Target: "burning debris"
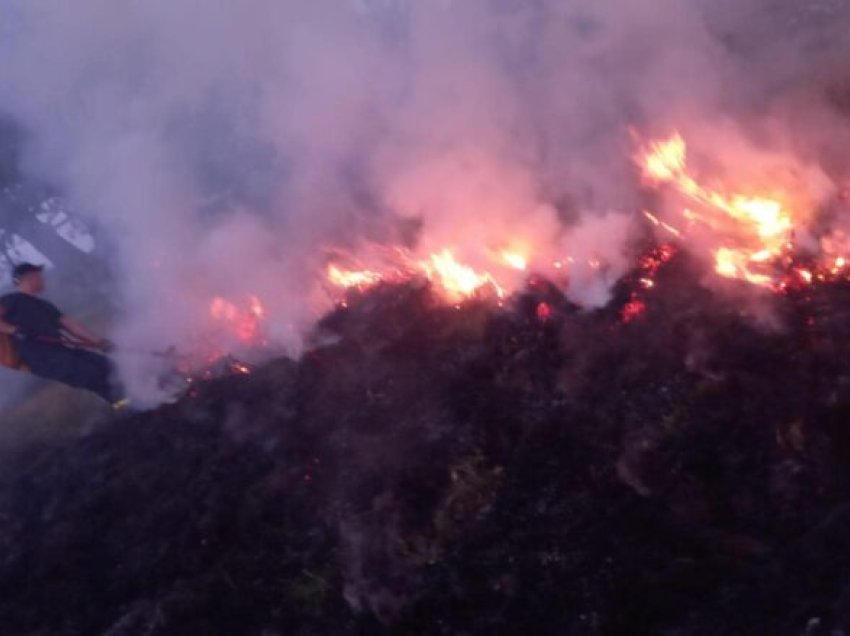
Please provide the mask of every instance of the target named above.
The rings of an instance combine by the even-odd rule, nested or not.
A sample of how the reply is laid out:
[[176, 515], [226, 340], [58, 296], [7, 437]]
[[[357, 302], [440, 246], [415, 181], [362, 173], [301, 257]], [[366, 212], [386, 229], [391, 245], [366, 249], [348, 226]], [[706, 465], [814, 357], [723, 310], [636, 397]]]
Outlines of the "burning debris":
[[[681, 209], [682, 226], [676, 227], [651, 211], [643, 211], [643, 216], [657, 235], [670, 241], [658, 244], [649, 243], [638, 256], [630, 273], [615, 284], [629, 292], [620, 309], [620, 319], [625, 325], [641, 317], [647, 310], [647, 298], [653, 293], [659, 271], [681, 251], [698, 254], [706, 239], [711, 246], [714, 274], [779, 294], [788, 294], [819, 285], [831, 285], [850, 279], [847, 258], [836, 255], [837, 245], [825, 235], [818, 253], [808, 253], [793, 242], [796, 231], [807, 230], [816, 215], [812, 212], [794, 214], [778, 199], [738, 194], [727, 195], [700, 184], [689, 172], [685, 140], [677, 133], [668, 140], [648, 143], [638, 158], [648, 185], [658, 188], [670, 185], [690, 203]], [[349, 309], [351, 300], [384, 287], [427, 286], [437, 302], [458, 308], [473, 300], [495, 308], [513, 304], [518, 297], [544, 286], [562, 305], [570, 289], [572, 272], [581, 268], [606, 287], [613, 286], [606, 279], [608, 264], [593, 255], [580, 262], [568, 252], [557, 256], [557, 260], [540, 259], [532, 249], [487, 249], [491, 269], [480, 271], [458, 260], [453, 249], [445, 248], [420, 259], [407, 249], [380, 250], [382, 267], [347, 268], [333, 261], [326, 268], [327, 281], [340, 309]], [[245, 352], [260, 351], [269, 345], [265, 335], [268, 316], [262, 299], [250, 294], [241, 306], [217, 296], [210, 305], [210, 316], [231, 336], [236, 347]], [[206, 341], [195, 346], [188, 362], [179, 368], [189, 385], [223, 375], [251, 373], [252, 367]], [[535, 309], [537, 319], [543, 323], [554, 318], [554, 304], [542, 300]]]
[[[493, 274], [479, 272], [458, 260], [450, 249], [446, 248], [429, 255], [426, 259], [417, 260], [411, 255], [403, 251], [396, 251], [395, 255], [398, 262], [389, 268], [386, 274], [370, 270], [342, 270], [335, 264], [328, 265], [328, 280], [332, 285], [342, 289], [357, 289], [361, 291], [385, 282], [402, 282], [419, 278], [429, 282], [447, 302], [459, 302], [476, 295], [486, 289], [494, 293], [496, 297], [503, 298], [506, 294], [505, 289], [500, 286]], [[500, 267], [523, 271], [527, 268], [527, 263], [521, 255], [510, 252], [504, 252], [499, 256], [502, 260]]]
[[663, 245], [651, 250], [640, 259], [631, 282], [631, 289], [628, 302], [623, 306], [621, 313], [622, 321], [628, 323], [642, 315], [647, 307], [645, 299], [646, 294], [651, 292], [656, 286], [655, 279], [660, 269], [676, 255], [676, 249], [671, 245]]
[[[644, 213], [653, 225], [689, 247], [708, 241], [716, 273], [725, 278], [738, 279], [754, 285], [780, 291], [790, 286], [847, 277], [847, 255], [840, 251], [830, 233], [825, 234], [813, 255], [806, 247], [795, 242], [795, 235], [809, 236], [818, 218], [810, 197], [804, 192], [787, 191], [766, 195], [757, 192], [729, 193], [704, 185], [695, 178], [689, 168], [686, 142], [678, 132], [667, 140], [649, 142], [637, 158], [647, 185], [654, 187], [669, 186], [682, 197], [677, 221], [665, 222], [652, 212]], [[799, 265], [803, 259], [812, 262], [809, 268]]]

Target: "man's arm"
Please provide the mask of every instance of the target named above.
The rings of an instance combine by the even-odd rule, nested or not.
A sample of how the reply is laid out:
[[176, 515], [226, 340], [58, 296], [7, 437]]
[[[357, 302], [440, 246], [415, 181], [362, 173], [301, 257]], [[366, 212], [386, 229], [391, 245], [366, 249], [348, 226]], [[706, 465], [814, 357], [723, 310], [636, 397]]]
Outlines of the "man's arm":
[[12, 335], [18, 330], [15, 326], [9, 323], [5, 322], [4, 317], [6, 312], [6, 308], [0, 303], [0, 334]]
[[110, 342], [94, 333], [68, 316], [62, 316], [60, 319], [61, 326], [70, 334], [81, 340], [96, 346], [104, 350], [108, 350], [112, 346]]

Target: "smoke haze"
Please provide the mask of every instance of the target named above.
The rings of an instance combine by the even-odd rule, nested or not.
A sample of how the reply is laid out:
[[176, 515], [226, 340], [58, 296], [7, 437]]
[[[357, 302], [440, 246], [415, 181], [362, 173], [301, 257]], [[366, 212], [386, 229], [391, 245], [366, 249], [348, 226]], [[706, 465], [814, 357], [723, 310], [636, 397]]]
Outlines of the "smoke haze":
[[[628, 243], [643, 197], [634, 164], [635, 136], [667, 135], [677, 128], [724, 173], [791, 174], [815, 203], [835, 190], [850, 165], [850, 132], [826, 88], [847, 79], [848, 3], [825, 2], [801, 11], [799, 3], [768, 0], [709, 2], [697, 0], [247, 0], [237, 3], [224, 0], [0, 0], [0, 110], [28, 130], [25, 171], [58, 186], [75, 206], [107, 229], [117, 248], [116, 272], [123, 315], [115, 337], [150, 346], [191, 340], [210, 329], [209, 300], [218, 295], [238, 303], [255, 294], [267, 305], [270, 340], [295, 352], [306, 329], [333, 302], [323, 283], [328, 254], [339, 251], [368, 262], [378, 245], [404, 245], [420, 256], [450, 246], [462, 262], [484, 269], [492, 252], [516, 245], [557, 260], [570, 250], [604, 260], [609, 284], [628, 267]], [[606, 287], [592, 280], [569, 289], [572, 299], [592, 306], [606, 302]], [[136, 392], [153, 395], [139, 360], [124, 369]]]

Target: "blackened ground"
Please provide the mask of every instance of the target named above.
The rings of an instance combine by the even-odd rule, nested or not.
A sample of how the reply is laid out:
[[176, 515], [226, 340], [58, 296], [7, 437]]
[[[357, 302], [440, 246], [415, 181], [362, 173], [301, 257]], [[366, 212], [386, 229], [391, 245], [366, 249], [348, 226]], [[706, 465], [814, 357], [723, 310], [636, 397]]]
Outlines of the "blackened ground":
[[249, 376], [219, 379], [178, 404], [116, 422], [81, 440], [6, 454], [0, 466], [0, 633], [11, 636], [131, 635], [556, 634], [840, 634], [850, 621], [850, 289], [833, 285], [769, 301], [770, 329], [740, 310], [742, 301], [703, 289], [693, 265], [681, 257], [659, 271], [656, 288], [642, 295], [647, 311], [625, 325], [620, 311], [634, 287], [626, 280], [609, 309], [579, 313], [538, 281], [528, 294], [501, 310], [487, 300], [443, 308], [421, 287], [386, 287], [361, 296], [323, 322], [321, 345], [299, 362], [279, 360]]

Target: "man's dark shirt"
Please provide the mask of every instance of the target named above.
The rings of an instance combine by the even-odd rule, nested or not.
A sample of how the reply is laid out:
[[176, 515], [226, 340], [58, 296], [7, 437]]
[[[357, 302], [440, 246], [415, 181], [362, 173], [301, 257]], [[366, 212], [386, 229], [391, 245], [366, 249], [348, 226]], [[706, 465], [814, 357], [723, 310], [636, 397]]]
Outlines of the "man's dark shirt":
[[40, 298], [27, 294], [16, 292], [3, 296], [0, 300], [0, 305], [4, 310], [2, 320], [33, 336], [53, 338], [59, 338], [61, 334], [61, 326], [60, 321], [63, 315], [61, 311], [53, 304]]

